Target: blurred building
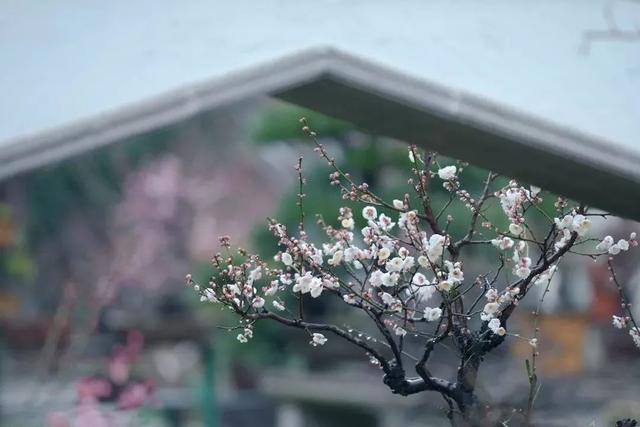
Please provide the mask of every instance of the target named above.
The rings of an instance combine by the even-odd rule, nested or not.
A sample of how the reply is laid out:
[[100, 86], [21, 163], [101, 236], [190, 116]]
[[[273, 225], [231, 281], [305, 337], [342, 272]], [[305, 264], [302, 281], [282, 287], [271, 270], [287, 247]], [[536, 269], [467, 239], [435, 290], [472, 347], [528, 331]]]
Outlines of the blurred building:
[[[39, 358], [42, 372], [54, 371], [58, 352], [75, 344], [81, 331], [67, 329], [68, 318], [89, 318], [83, 337], [95, 327], [121, 331], [140, 323], [128, 320], [132, 313], [149, 321], [148, 330], [154, 334], [163, 314], [181, 312], [174, 300], [175, 287], [195, 262], [209, 260], [219, 234], [227, 233], [246, 243], [250, 233], [245, 224], [261, 221], [274, 210], [294, 158], [290, 149], [267, 154], [247, 143], [255, 116], [273, 103], [264, 96], [272, 96], [346, 120], [366, 132], [428, 146], [440, 152], [579, 199], [627, 218], [640, 220], [640, 206], [632, 195], [640, 191], [640, 120], [640, 42], [634, 42], [640, 8], [636, 2], [566, 1], [547, 3], [412, 1], [391, 3], [273, 0], [256, 2], [168, 4], [146, 1], [132, 3], [40, 4], [10, 1], [0, 13], [1, 114], [0, 145], [0, 249], [4, 255], [0, 302], [6, 339], [18, 350], [35, 350], [48, 343], [48, 352]], [[577, 263], [568, 265], [548, 303], [548, 329], [557, 350], [547, 367], [560, 374], [581, 372], [602, 362], [606, 349], [620, 350], [602, 330], [617, 302], [599, 267]], [[640, 281], [635, 260], [626, 259], [622, 273], [632, 284]], [[203, 345], [199, 338], [186, 334], [175, 339]], [[79, 309], [76, 300], [86, 303], [96, 318]], [[629, 222], [614, 225], [626, 232]]]

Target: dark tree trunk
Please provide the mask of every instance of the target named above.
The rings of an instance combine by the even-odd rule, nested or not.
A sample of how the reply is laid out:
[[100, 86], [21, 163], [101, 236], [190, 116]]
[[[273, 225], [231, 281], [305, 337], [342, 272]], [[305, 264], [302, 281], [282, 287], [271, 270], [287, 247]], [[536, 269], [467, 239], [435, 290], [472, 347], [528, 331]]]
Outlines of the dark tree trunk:
[[459, 419], [452, 421], [452, 427], [494, 427], [496, 424], [489, 419], [484, 407], [474, 394], [465, 392], [460, 397], [458, 404], [460, 411]]

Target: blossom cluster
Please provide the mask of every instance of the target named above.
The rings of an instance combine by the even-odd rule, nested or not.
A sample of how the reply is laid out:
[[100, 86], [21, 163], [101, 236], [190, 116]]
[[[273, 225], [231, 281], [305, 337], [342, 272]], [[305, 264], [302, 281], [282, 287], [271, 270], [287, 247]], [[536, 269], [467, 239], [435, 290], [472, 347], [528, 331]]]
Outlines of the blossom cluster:
[[[240, 315], [237, 338], [243, 344], [254, 336], [254, 324], [263, 319], [271, 319], [287, 326], [305, 330], [313, 347], [324, 346], [335, 335], [366, 349], [371, 358], [384, 367], [385, 359], [374, 345], [384, 341], [398, 359], [406, 336], [434, 339], [438, 343], [450, 336], [465, 337], [458, 342], [475, 342], [489, 351], [508, 336], [507, 319], [534, 285], [548, 287], [561, 259], [577, 245], [591, 244], [591, 257], [616, 255], [638, 245], [635, 232], [626, 239], [589, 237], [593, 223], [587, 207], [580, 205], [570, 208], [564, 199], [558, 198], [554, 212], [543, 213], [541, 188], [533, 186], [523, 186], [513, 179], [498, 189], [491, 188], [497, 175], [488, 174], [484, 192], [475, 197], [462, 188], [461, 167], [450, 165], [433, 167], [430, 156], [420, 157], [413, 146], [409, 152], [414, 178], [409, 179], [414, 195], [408, 193], [387, 202], [374, 194], [366, 183], [357, 183], [339, 168], [321, 144], [316, 148], [332, 168], [329, 180], [351, 204], [340, 208], [334, 221], [328, 223], [321, 217], [317, 222], [327, 239], [319, 244], [311, 242], [303, 226], [303, 215], [298, 233], [292, 233], [285, 224], [270, 219], [269, 228], [279, 245], [272, 259], [266, 260], [242, 250], [232, 253], [228, 238], [220, 239], [225, 253], [216, 254], [212, 260], [216, 273], [205, 287], [188, 276], [187, 281], [199, 294], [202, 301], [219, 304]], [[320, 298], [345, 304], [368, 315], [373, 320], [378, 338], [365, 343], [350, 332], [328, 323], [307, 322], [305, 307]], [[454, 236], [447, 226], [456, 220], [451, 214], [445, 215], [446, 206], [436, 216], [430, 202], [427, 183], [438, 178], [444, 187], [468, 209], [470, 225], [466, 235]], [[498, 263], [487, 268], [489, 272], [465, 272], [465, 248], [479, 245], [490, 248]], [[614, 316], [614, 326], [627, 328], [636, 344], [640, 341], [639, 330], [631, 318]], [[547, 223], [546, 238], [536, 238], [529, 218], [538, 211]], [[503, 229], [494, 225], [488, 206], [493, 198], [509, 224]], [[536, 349], [539, 339], [534, 335], [527, 340]]]

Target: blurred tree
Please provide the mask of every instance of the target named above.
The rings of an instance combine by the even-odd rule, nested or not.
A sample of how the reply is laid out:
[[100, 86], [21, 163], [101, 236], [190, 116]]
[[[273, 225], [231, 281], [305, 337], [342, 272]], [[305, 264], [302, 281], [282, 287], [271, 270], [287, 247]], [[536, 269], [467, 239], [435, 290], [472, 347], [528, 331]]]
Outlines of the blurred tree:
[[[105, 273], [113, 246], [114, 235], [110, 231], [110, 220], [113, 209], [121, 199], [125, 180], [130, 172], [166, 151], [176, 135], [172, 129], [164, 129], [137, 137], [125, 144], [118, 144], [100, 148], [57, 164], [40, 168], [2, 183], [1, 192], [4, 201], [0, 213], [0, 243], [3, 254], [0, 269], [0, 280], [5, 291], [23, 296], [31, 313], [52, 314], [60, 301], [61, 289], [70, 283], [88, 285], [78, 287], [79, 296], [90, 298], [97, 287], [98, 278]], [[23, 285], [39, 284], [37, 294]]]

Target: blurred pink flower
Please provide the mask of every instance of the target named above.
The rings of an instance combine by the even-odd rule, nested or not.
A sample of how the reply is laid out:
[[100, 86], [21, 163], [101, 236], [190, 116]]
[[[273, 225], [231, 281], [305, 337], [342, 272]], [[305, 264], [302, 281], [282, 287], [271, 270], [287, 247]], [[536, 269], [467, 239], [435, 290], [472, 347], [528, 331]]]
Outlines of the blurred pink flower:
[[77, 427], [113, 427], [113, 424], [109, 422], [109, 420], [102, 412], [97, 404], [89, 402], [80, 404], [77, 408], [77, 413], [74, 426]]
[[81, 402], [94, 401], [102, 397], [110, 396], [112, 389], [110, 383], [104, 379], [92, 377], [83, 377], [76, 385], [78, 397]]
[[137, 383], [133, 383], [127, 386], [120, 394], [118, 398], [118, 408], [124, 410], [135, 409], [147, 403], [151, 395], [153, 387], [152, 383], [148, 382], [139, 382]]
[[47, 420], [47, 427], [70, 427], [70, 422], [67, 416], [60, 412], [53, 412], [48, 415]]

